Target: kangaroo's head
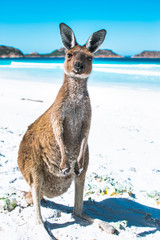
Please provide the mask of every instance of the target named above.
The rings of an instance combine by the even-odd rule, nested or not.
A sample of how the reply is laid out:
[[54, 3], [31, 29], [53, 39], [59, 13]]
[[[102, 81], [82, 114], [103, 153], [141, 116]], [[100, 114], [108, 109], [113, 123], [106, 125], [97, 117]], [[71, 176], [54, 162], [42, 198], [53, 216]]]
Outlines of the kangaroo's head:
[[67, 24], [61, 23], [60, 26], [60, 30], [62, 41], [64, 46], [67, 50], [64, 65], [64, 70], [65, 74], [72, 77], [81, 78], [87, 78], [91, 72], [92, 68], [93, 53], [96, 52], [103, 42], [105, 38], [106, 32], [107, 31], [103, 29], [92, 34], [89, 38], [85, 45], [83, 46], [78, 45], [74, 34], [71, 28], [66, 25]]

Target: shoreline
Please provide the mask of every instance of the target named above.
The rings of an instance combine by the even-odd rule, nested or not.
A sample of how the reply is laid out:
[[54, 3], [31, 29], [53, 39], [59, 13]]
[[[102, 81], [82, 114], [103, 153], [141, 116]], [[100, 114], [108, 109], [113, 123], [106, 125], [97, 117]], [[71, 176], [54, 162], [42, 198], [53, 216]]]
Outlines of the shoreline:
[[[88, 89], [93, 88], [98, 88], [102, 89], [104, 88], [124, 90], [138, 91], [151, 92], [155, 93], [160, 91], [160, 84], [152, 84], [154, 85], [147, 83], [136, 83], [130, 82], [132, 83], [120, 82], [109, 82], [111, 81], [105, 82], [100, 82], [96, 81], [90, 77], [88, 80]], [[20, 84], [25, 85], [27, 86], [28, 84], [36, 86], [49, 85], [47, 86], [55, 85], [58, 92], [58, 86], [60, 89], [60, 87], [63, 83], [63, 78], [53, 79], [53, 81], [49, 76], [49, 81], [47, 81], [44, 78], [40, 79], [37, 77], [32, 77], [32, 79], [26, 78], [24, 81], [23, 79], [14, 77], [15, 78], [0, 78], [0, 84], [1, 84], [6, 86], [11, 84], [13, 85], [13, 89], [15, 84], [18, 86]]]
[[[158, 62], [160, 61], [160, 57], [134, 57], [130, 56], [132, 57], [125, 56], [127, 57], [123, 56], [125, 57], [94, 57], [94, 60], [92, 61], [96, 60], [94, 61], [99, 60], [100, 61], [106, 60], [104, 61], [110, 60], [115, 61], [124, 62], [128, 60], [132, 61], [130, 62], [134, 62], [138, 61], [138, 62], [142, 61], [146, 62], [144, 61], [151, 61], [149, 60], [153, 61]], [[14, 57], [12, 58], [8, 57], [4, 58], [0, 57], [0, 61], [3, 60], [1, 61], [10, 60], [18, 60], [16, 61], [21, 60], [63, 60], [64, 62], [65, 57]]]

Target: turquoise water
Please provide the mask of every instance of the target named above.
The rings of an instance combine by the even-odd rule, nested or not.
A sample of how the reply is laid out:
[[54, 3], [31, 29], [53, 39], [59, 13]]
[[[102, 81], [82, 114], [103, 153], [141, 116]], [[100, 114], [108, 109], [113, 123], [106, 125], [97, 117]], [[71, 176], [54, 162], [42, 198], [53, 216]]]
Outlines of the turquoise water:
[[[151, 88], [160, 89], [160, 59], [137, 59], [126, 58], [122, 59], [94, 59], [93, 64], [93, 70], [91, 75], [89, 79], [89, 85], [108, 86], [117, 86], [136, 87]], [[7, 79], [14, 79], [19, 80], [43, 82], [62, 83], [63, 79], [63, 65], [64, 59], [0, 59], [0, 78]]]

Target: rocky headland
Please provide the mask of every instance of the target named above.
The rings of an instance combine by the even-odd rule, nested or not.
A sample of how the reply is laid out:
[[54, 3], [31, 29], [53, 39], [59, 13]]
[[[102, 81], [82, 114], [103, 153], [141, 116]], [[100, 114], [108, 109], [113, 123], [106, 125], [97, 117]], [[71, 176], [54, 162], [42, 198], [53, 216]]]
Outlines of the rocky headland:
[[24, 55], [19, 49], [11, 47], [5, 46], [1, 45], [3, 46], [0, 46], [0, 58], [23, 58], [24, 56]]
[[139, 54], [135, 54], [137, 55], [132, 56], [132, 58], [160, 58], [160, 51], [144, 51]]
[[24, 57], [29, 58], [33, 58], [31, 57], [36, 58], [59, 58], [57, 57], [62, 58], [65, 56], [65, 49], [63, 48], [59, 48], [61, 49], [54, 50], [53, 52], [46, 54], [40, 54], [36, 52], [35, 52], [28, 54], [24, 55]]
[[[66, 54], [65, 48], [62, 48], [55, 50], [52, 52], [48, 54], [39, 54], [35, 52], [27, 55], [24, 56], [26, 57], [37, 57], [48, 58], [46, 57], [51, 58], [61, 58], [65, 57], [65, 52]], [[95, 58], [120, 58], [123, 57], [115, 53], [111, 50], [98, 50], [94, 55]]]
[[[0, 58], [64, 58], [65, 56], [65, 52], [66, 52], [65, 48], [56, 49], [50, 53], [42, 54], [35, 52], [28, 54], [24, 54], [23, 52], [16, 48], [7, 46], [0, 46]], [[123, 56], [117, 54], [111, 50], [107, 49], [99, 49], [94, 55], [95, 58], [123, 58]], [[134, 58], [160, 58], [160, 51], [144, 51], [140, 53], [132, 56], [130, 57]]]
[[[61, 48], [53, 51], [50, 53], [44, 54], [40, 54], [36, 52], [35, 52], [28, 54], [24, 54], [19, 50], [15, 48], [6, 46], [0, 46], [0, 58], [61, 58], [65, 57], [65, 48]], [[95, 54], [94, 56], [97, 58], [120, 58], [123, 57], [115, 53], [111, 50], [106, 50], [106, 49], [104, 50], [98, 50]]]
[[121, 56], [115, 53], [111, 50], [105, 49], [103, 50], [99, 49], [94, 55], [95, 58], [121, 58], [124, 56]]

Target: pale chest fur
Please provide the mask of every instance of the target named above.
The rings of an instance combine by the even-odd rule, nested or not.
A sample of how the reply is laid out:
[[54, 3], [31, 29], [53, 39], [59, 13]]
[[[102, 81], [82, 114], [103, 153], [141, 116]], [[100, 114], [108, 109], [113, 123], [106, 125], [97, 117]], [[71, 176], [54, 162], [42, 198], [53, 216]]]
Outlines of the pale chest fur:
[[81, 131], [83, 123], [87, 118], [87, 114], [90, 110], [90, 101], [87, 89], [86, 84], [87, 79], [75, 79], [68, 77], [67, 78], [67, 97], [63, 107], [64, 113], [63, 130], [64, 130], [63, 134], [64, 140], [65, 145], [68, 146], [77, 144], [80, 145], [81, 137]]
[[87, 113], [87, 102], [85, 98], [81, 95], [78, 96], [80, 97], [75, 99], [77, 100], [71, 99], [68, 101], [67, 105], [65, 108], [65, 116], [63, 124], [64, 133], [63, 134], [64, 138], [64, 142], [65, 142], [67, 146], [70, 142], [70, 144], [74, 144], [79, 142], [81, 137], [81, 131], [82, 125]]

